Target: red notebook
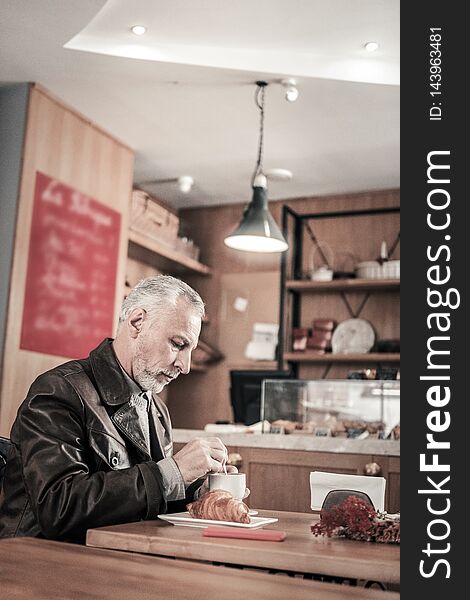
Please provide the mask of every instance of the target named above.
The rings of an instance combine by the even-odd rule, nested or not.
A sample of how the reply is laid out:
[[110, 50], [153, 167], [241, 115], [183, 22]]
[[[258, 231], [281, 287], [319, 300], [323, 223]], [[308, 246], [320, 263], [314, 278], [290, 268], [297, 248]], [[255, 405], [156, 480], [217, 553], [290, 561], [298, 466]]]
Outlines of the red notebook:
[[283, 541], [286, 537], [286, 533], [282, 531], [272, 530], [253, 530], [231, 527], [210, 526], [204, 529], [203, 534], [204, 537], [234, 538], [239, 539], [249, 539], [261, 541]]

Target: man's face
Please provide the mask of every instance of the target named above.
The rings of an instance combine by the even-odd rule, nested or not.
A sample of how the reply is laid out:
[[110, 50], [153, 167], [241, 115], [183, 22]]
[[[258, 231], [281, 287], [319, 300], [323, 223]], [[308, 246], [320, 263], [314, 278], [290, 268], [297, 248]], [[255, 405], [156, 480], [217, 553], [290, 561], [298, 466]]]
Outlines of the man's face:
[[185, 374], [189, 373], [191, 361], [191, 353], [197, 345], [201, 328], [201, 318], [185, 299], [179, 298], [175, 307], [170, 306], [153, 319], [147, 316], [142, 323], [142, 328], [137, 339], [136, 348], [132, 364], [132, 374], [135, 381], [145, 390], [150, 390], [155, 394], [160, 393], [166, 385], [181, 373]]

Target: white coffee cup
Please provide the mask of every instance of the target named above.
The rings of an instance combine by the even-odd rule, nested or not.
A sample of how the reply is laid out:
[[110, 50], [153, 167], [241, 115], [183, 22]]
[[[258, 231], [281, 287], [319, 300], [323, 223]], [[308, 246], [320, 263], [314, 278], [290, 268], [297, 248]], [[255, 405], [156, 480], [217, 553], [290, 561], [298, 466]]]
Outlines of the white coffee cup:
[[245, 493], [246, 483], [246, 475], [243, 473], [231, 473], [227, 474], [223, 473], [217, 473], [213, 474], [209, 474], [209, 490], [214, 490], [218, 489], [227, 491], [231, 493], [235, 499], [242, 500]]

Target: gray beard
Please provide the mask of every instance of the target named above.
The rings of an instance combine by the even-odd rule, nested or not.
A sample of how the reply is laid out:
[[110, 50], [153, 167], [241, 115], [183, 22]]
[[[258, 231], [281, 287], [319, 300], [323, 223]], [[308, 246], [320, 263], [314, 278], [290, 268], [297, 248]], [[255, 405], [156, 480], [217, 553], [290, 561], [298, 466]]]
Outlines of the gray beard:
[[137, 374], [135, 374], [135, 379], [141, 388], [146, 391], [150, 391], [154, 394], [158, 394], [162, 391], [165, 386], [166, 385], [157, 381], [154, 375], [149, 372], [144, 370]]

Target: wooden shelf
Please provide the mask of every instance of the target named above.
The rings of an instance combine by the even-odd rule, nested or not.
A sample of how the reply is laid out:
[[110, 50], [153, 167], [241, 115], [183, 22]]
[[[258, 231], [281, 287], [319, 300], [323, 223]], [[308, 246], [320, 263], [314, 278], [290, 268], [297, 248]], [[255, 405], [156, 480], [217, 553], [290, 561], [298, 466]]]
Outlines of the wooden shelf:
[[212, 271], [208, 266], [178, 252], [167, 245], [141, 233], [131, 229], [129, 232], [129, 242], [147, 250], [157, 256], [157, 262], [162, 261], [166, 268], [167, 265], [174, 270], [187, 270], [204, 275], [211, 275]]
[[248, 360], [246, 361], [242, 361], [235, 363], [231, 363], [226, 366], [230, 370], [277, 370], [277, 361], [258, 360]]
[[286, 288], [291, 291], [300, 292], [327, 292], [372, 290], [381, 291], [399, 290], [400, 286], [400, 279], [336, 279], [329, 281], [293, 280], [286, 281]]
[[337, 354], [331, 353], [319, 354], [308, 352], [288, 352], [283, 355], [284, 360], [291, 362], [308, 363], [364, 363], [400, 363], [400, 353], [386, 353], [344, 354]]

